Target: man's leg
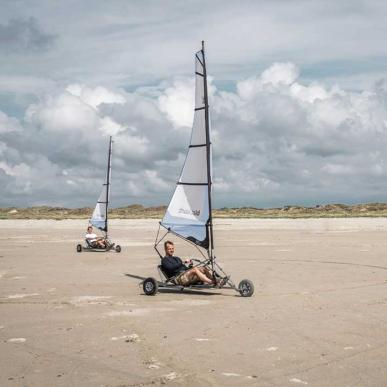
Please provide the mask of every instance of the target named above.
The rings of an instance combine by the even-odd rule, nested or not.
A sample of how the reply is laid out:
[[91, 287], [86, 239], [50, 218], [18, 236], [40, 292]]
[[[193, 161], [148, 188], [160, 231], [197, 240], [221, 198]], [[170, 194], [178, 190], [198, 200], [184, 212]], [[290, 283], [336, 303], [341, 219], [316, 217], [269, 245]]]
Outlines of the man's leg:
[[204, 274], [209, 278], [211, 279], [213, 276], [211, 272], [208, 268], [209, 267], [204, 266], [203, 267], [199, 267], [199, 270], [201, 270], [203, 274]]
[[211, 272], [208, 268], [204, 266], [205, 267], [198, 267], [197, 269], [202, 273], [210, 280], [213, 285], [214, 283], [215, 278]]
[[104, 248], [105, 247], [103, 241], [102, 240], [98, 240], [98, 244], [100, 248]]
[[192, 285], [198, 282], [199, 280], [198, 276], [196, 274], [193, 270], [188, 270], [184, 272], [176, 278], [176, 283], [179, 285], [187, 286]]
[[194, 267], [189, 271], [193, 271], [201, 281], [207, 284], [213, 284], [213, 280], [208, 277], [207, 276], [204, 272], [205, 269], [203, 268]]

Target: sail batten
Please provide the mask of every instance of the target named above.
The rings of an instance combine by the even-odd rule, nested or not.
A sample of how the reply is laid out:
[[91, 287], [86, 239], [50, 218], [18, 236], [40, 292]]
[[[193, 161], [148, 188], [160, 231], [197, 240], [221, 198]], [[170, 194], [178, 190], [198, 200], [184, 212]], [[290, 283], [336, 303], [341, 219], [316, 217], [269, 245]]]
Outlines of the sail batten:
[[206, 75], [204, 53], [203, 49], [195, 53], [195, 98], [194, 117], [190, 142], [185, 162], [174, 193], [164, 216], [160, 224], [170, 231], [202, 247], [208, 249], [210, 245], [209, 225], [211, 217], [210, 209], [211, 171], [209, 171], [211, 163], [210, 138], [209, 133], [208, 110]]

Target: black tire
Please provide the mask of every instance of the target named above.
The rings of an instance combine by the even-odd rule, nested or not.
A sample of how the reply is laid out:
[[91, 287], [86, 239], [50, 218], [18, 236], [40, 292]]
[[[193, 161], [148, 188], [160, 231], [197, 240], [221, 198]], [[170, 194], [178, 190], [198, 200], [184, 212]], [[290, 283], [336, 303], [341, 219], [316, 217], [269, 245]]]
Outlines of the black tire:
[[154, 295], [157, 293], [158, 289], [158, 283], [154, 278], [150, 277], [143, 281], [143, 290], [145, 294], [149, 296]]
[[76, 249], [78, 253], [82, 252], [82, 245], [80, 244], [78, 244], [76, 248]]
[[115, 251], [118, 253], [122, 252], [121, 251], [121, 246], [120, 245], [116, 245], [115, 247]]
[[244, 297], [250, 297], [253, 295], [254, 291], [254, 287], [253, 282], [247, 279], [244, 279], [239, 283], [238, 288], [239, 291], [241, 296]]

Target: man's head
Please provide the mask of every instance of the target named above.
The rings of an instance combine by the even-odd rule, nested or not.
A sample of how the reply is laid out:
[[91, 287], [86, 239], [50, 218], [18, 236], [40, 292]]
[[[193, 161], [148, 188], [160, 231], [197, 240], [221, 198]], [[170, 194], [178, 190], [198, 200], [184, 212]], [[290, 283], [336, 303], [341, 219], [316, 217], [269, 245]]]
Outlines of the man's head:
[[93, 227], [92, 226], [88, 226], [87, 231], [88, 233], [92, 233], [93, 231]]
[[170, 241], [166, 241], [164, 244], [164, 246], [165, 252], [167, 256], [173, 256], [174, 252], [174, 243]]

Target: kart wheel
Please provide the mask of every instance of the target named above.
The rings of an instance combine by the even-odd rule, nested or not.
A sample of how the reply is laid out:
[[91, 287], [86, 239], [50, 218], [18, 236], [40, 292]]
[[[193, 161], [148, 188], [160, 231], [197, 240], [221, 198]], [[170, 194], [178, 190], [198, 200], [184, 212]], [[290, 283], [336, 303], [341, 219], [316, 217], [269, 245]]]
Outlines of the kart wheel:
[[78, 253], [82, 252], [82, 245], [80, 244], [78, 244], [76, 248], [76, 249]]
[[254, 291], [254, 286], [252, 281], [245, 279], [239, 283], [238, 288], [239, 291], [241, 296], [244, 297], [250, 297], [253, 295]]
[[116, 245], [115, 250], [118, 254], [119, 253], [121, 252], [121, 246], [120, 245]]
[[154, 278], [150, 277], [146, 279], [145, 279], [143, 283], [143, 290], [146, 295], [155, 295], [157, 292], [158, 288], [158, 284], [156, 280]]

